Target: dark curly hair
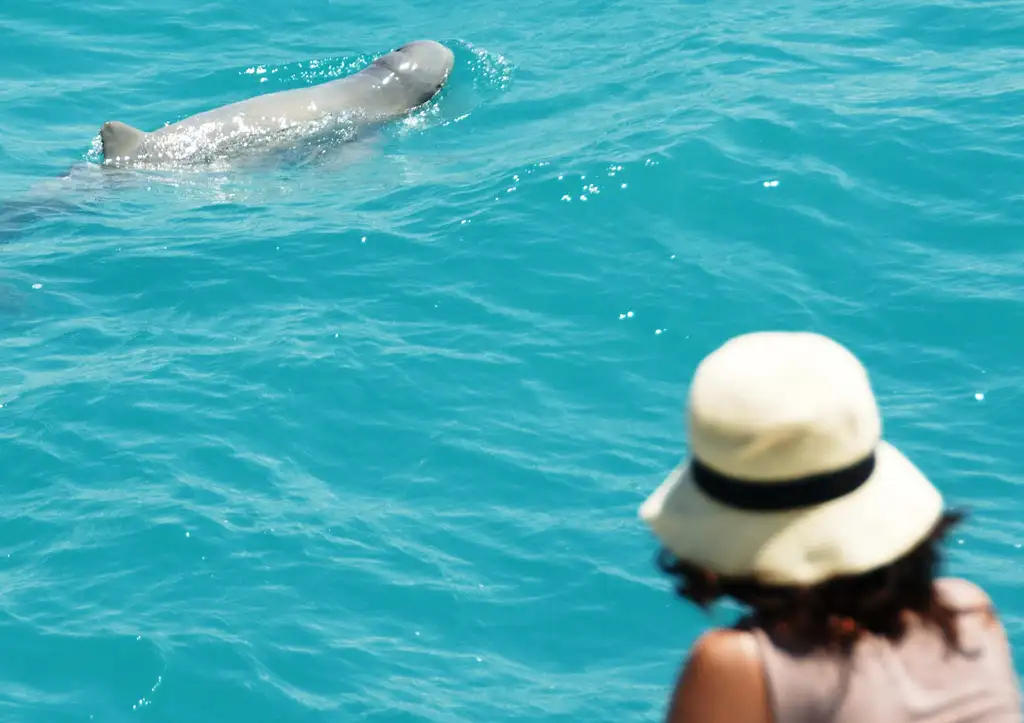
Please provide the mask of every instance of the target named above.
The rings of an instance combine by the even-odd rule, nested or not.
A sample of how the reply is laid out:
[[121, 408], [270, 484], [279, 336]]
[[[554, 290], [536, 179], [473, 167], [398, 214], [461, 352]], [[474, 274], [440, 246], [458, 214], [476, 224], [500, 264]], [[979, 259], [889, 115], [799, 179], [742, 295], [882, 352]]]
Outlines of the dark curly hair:
[[657, 557], [657, 566], [673, 578], [677, 594], [705, 610], [718, 599], [728, 596], [751, 610], [737, 625], [741, 628], [759, 627], [770, 635], [783, 634], [791, 648], [795, 644], [804, 652], [823, 647], [847, 654], [860, 633], [866, 631], [897, 641], [906, 631], [906, 613], [911, 612], [940, 630], [949, 646], [959, 648], [956, 621], [958, 610], [946, 604], [938, 595], [933, 585], [941, 563], [940, 546], [947, 532], [964, 519], [967, 513], [957, 510], [944, 513], [927, 537], [912, 550], [888, 565], [857, 575], [836, 577], [809, 587], [767, 585], [750, 578], [723, 578], [684, 561], [678, 560], [662, 547]]

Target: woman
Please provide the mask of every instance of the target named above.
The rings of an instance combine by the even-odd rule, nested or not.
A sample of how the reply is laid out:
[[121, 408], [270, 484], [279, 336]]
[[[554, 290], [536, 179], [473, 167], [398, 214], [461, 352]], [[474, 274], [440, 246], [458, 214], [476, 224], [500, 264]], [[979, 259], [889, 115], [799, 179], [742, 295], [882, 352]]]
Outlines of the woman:
[[941, 540], [962, 515], [944, 511], [940, 493], [908, 459], [881, 438], [881, 419], [866, 371], [850, 352], [831, 339], [812, 333], [763, 332], [737, 336], [707, 357], [696, 370], [688, 400], [689, 459], [684, 461], [643, 504], [639, 513], [663, 545], [658, 564], [677, 580], [678, 594], [702, 607], [727, 596], [750, 611], [735, 627], [707, 632], [694, 645], [672, 697], [667, 718], [670, 723], [955, 723], [1020, 723], [1021, 715], [1019, 684], [1004, 631], [985, 592], [965, 580], [936, 578]]

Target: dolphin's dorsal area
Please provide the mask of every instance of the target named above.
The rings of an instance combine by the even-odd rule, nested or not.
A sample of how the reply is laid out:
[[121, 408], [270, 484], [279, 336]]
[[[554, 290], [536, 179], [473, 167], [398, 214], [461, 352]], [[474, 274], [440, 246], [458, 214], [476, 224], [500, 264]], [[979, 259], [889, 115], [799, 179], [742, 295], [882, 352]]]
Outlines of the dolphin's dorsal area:
[[100, 128], [100, 135], [104, 159], [134, 158], [144, 146], [147, 133], [120, 121], [108, 121]]
[[146, 132], [120, 121], [107, 121], [100, 130], [104, 165], [133, 164], [142, 160], [200, 162], [227, 154], [249, 152], [269, 146], [276, 147], [302, 136], [321, 132], [341, 124], [353, 126], [352, 138], [358, 137], [358, 128], [374, 126], [401, 118], [433, 98], [446, 83], [454, 64], [453, 51], [436, 41], [422, 40], [408, 43], [382, 56], [365, 68], [349, 76], [308, 87], [268, 93], [201, 112], [151, 132]]

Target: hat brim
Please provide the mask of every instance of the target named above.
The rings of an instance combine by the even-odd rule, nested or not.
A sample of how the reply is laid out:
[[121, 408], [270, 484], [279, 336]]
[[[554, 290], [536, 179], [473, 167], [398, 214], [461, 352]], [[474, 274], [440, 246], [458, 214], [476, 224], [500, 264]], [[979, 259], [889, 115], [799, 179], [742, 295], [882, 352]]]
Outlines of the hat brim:
[[707, 496], [692, 481], [688, 459], [674, 469], [640, 507], [639, 514], [663, 545], [678, 558], [724, 576], [752, 577], [763, 583], [777, 585], [811, 585], [836, 576], [862, 573], [889, 563], [908, 552], [928, 535], [943, 513], [942, 495], [917, 467], [893, 446], [882, 440], [876, 450], [876, 464], [872, 476], [857, 489], [843, 497], [813, 507], [781, 512], [752, 512], [729, 507]]

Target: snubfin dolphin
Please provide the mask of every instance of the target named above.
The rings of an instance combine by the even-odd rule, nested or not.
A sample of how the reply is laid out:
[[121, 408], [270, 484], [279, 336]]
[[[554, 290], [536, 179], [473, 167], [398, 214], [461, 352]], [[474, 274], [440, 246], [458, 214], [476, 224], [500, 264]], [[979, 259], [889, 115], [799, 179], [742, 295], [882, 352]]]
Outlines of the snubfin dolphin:
[[346, 122], [358, 129], [382, 124], [405, 116], [434, 97], [446, 83], [454, 64], [454, 55], [450, 49], [433, 40], [420, 40], [408, 43], [384, 55], [362, 70], [349, 76], [310, 87], [269, 93], [202, 112], [151, 132], [146, 132], [119, 121], [107, 121], [100, 129], [104, 165], [130, 163], [142, 161], [158, 163], [201, 159], [222, 153], [231, 148], [250, 148], [288, 138], [288, 131], [305, 128], [317, 131], [317, 123]]

